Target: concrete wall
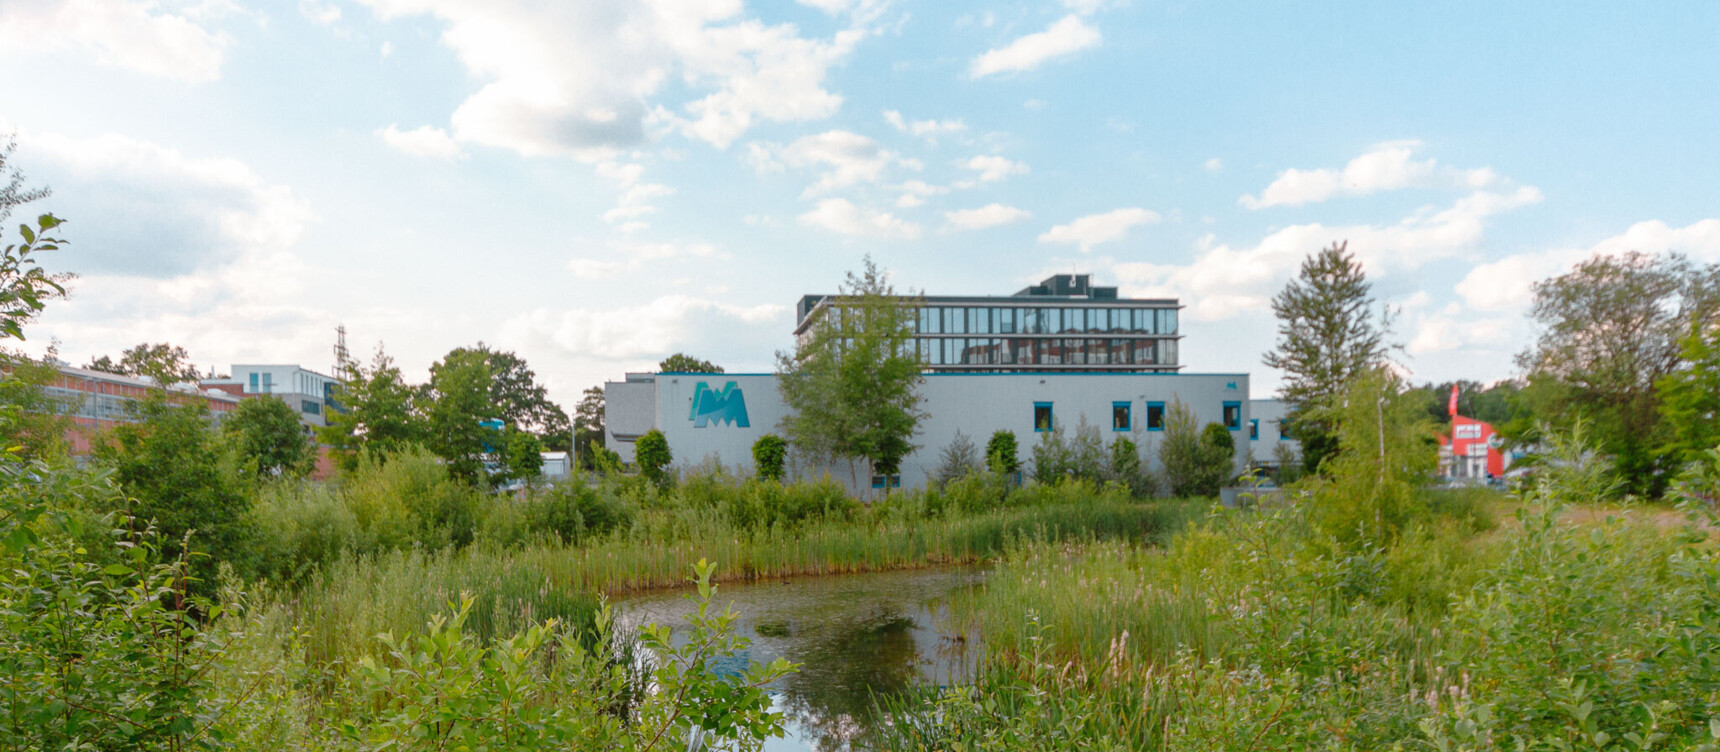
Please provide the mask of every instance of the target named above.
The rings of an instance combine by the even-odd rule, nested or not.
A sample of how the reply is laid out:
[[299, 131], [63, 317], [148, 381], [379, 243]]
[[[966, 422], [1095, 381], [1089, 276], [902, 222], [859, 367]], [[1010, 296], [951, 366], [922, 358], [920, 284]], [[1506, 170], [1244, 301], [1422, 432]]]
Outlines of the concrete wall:
[[[1240, 374], [1052, 373], [976, 374], [928, 374], [920, 389], [921, 407], [927, 414], [912, 442], [921, 447], [904, 460], [901, 470], [902, 488], [922, 486], [959, 429], [982, 451], [994, 430], [1015, 432], [1024, 464], [1038, 439], [1034, 428], [1035, 403], [1050, 402], [1055, 424], [1069, 438], [1083, 422], [1097, 429], [1107, 444], [1119, 434], [1135, 440], [1148, 464], [1155, 467], [1160, 432], [1146, 429], [1147, 402], [1182, 402], [1194, 410], [1199, 423], [1222, 422], [1224, 402], [1238, 403], [1241, 429], [1235, 432], [1238, 472], [1248, 458], [1249, 376]], [[779, 424], [789, 412], [778, 393], [774, 374], [665, 374], [628, 376], [630, 381], [606, 383], [606, 422], [608, 446], [630, 462], [634, 454], [631, 439], [653, 427], [663, 430], [679, 468], [687, 468], [712, 460], [747, 473], [752, 471], [751, 444], [766, 433], [780, 433]], [[710, 421], [698, 427], [693, 412], [694, 395], [701, 387], [718, 393], [731, 383], [746, 402], [747, 426]], [[1126, 432], [1113, 430], [1113, 402], [1129, 403], [1133, 427]], [[846, 463], [836, 467], [811, 469], [811, 475], [827, 472], [846, 485], [851, 481]], [[869, 487], [871, 478], [859, 477], [857, 486]]]
[[1251, 418], [1258, 421], [1258, 437], [1250, 442], [1253, 459], [1260, 464], [1275, 464], [1277, 455], [1277, 447], [1282, 444], [1288, 448], [1292, 456], [1299, 458], [1302, 450], [1298, 441], [1284, 436], [1282, 423], [1288, 413], [1288, 405], [1279, 399], [1259, 399], [1250, 401]]

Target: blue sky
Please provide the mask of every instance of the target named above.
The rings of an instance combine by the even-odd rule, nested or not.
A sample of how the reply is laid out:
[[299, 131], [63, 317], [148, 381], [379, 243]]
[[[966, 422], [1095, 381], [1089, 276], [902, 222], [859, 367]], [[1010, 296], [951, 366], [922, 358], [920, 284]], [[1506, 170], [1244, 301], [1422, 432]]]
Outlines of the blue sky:
[[293, 361], [326, 370], [337, 323], [361, 355], [381, 341], [414, 378], [450, 348], [482, 341], [522, 353], [565, 404], [585, 388], [684, 350], [738, 370], [765, 370], [790, 341], [792, 303], [803, 293], [829, 291], [869, 253], [904, 287], [939, 294], [1007, 293], [1053, 272], [1083, 271], [1130, 294], [1182, 298], [1187, 371], [1253, 371], [1257, 395], [1278, 384], [1259, 356], [1274, 340], [1268, 301], [1309, 252], [1341, 239], [1364, 260], [1381, 302], [1395, 307], [1402, 362], [1416, 380], [1506, 378], [1534, 333], [1524, 314], [1531, 284], [1597, 252], [1676, 250], [1720, 262], [1720, 5], [1709, 3], [1565, 4], [1201, 3], [1089, 0], [977, 3], [894, 0], [584, 0], [578, 3], [507, 0], [3, 0], [0, 15], [0, 128], [18, 134], [17, 166], [56, 195], [29, 208], [68, 217], [63, 265], [82, 279], [32, 331], [76, 364], [145, 340], [182, 343], [202, 365]]

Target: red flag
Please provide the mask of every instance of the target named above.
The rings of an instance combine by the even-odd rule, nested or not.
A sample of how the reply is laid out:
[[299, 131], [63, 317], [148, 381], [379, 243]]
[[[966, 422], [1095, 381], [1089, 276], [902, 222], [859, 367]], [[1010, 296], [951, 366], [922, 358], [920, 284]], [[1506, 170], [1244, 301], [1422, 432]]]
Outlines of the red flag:
[[1454, 383], [1451, 390], [1448, 411], [1452, 417], [1456, 417], [1458, 412], [1458, 401], [1459, 389], [1458, 385]]

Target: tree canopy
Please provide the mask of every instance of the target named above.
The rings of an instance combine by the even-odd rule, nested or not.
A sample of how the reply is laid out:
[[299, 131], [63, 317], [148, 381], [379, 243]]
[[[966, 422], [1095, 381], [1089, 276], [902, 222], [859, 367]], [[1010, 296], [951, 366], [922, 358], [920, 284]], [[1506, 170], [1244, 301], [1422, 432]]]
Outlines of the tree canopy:
[[334, 403], [326, 414], [327, 426], [318, 430], [319, 438], [332, 448], [340, 466], [348, 471], [355, 468], [362, 453], [391, 454], [423, 440], [422, 427], [413, 412], [414, 391], [405, 381], [399, 369], [380, 344], [368, 368], [350, 362], [342, 365], [347, 379], [333, 391]]
[[860, 273], [849, 272], [827, 315], [813, 325], [794, 353], [778, 353], [779, 391], [791, 410], [781, 427], [795, 450], [812, 459], [850, 461], [863, 463], [868, 473], [894, 474], [901, 460], [916, 447], [911, 442], [923, 414], [918, 405], [917, 388], [923, 380], [920, 362], [912, 347], [914, 305], [897, 295], [884, 272], [868, 256]]
[[1283, 371], [1282, 398], [1291, 405], [1290, 422], [1303, 448], [1304, 463], [1311, 472], [1337, 449], [1328, 418], [1323, 415], [1358, 375], [1383, 363], [1387, 353], [1387, 321], [1376, 317], [1371, 289], [1360, 264], [1348, 250], [1346, 242], [1338, 242], [1304, 259], [1298, 274], [1271, 302], [1278, 321], [1277, 344], [1263, 359], [1265, 365]]
[[662, 360], [659, 365], [659, 371], [665, 373], [724, 373], [723, 368], [709, 361], [703, 360], [684, 353], [678, 352]]
[[1594, 438], [1615, 463], [1618, 478], [1629, 492], [1656, 497], [1666, 488], [1679, 458], [1666, 450], [1673, 430], [1662, 419], [1657, 383], [1677, 370], [1683, 361], [1683, 342], [1691, 332], [1720, 325], [1720, 264], [1697, 266], [1678, 253], [1660, 256], [1634, 252], [1597, 256], [1579, 264], [1569, 273], [1536, 283], [1531, 317], [1541, 331], [1534, 346], [1518, 356], [1518, 365], [1533, 379], [1557, 384], [1556, 398], [1550, 401], [1548, 419], [1565, 426], [1581, 418], [1591, 426]]
[[85, 366], [89, 369], [122, 375], [150, 378], [163, 385], [199, 381], [200, 373], [185, 348], [167, 343], [141, 343], [123, 351], [121, 358], [116, 362], [107, 356], [99, 356]]
[[244, 400], [222, 420], [222, 428], [242, 462], [248, 464], [257, 475], [300, 477], [310, 472], [316, 462], [316, 450], [299, 419], [297, 412], [283, 400], [269, 395], [257, 395]]

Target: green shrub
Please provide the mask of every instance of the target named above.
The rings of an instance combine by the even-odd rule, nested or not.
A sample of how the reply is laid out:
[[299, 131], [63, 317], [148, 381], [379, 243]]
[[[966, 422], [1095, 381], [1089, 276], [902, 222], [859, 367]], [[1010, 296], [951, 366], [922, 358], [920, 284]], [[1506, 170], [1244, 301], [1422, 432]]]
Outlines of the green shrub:
[[1216, 497], [1220, 487], [1232, 476], [1234, 459], [1234, 444], [1228, 431], [1222, 425], [1209, 424], [1204, 431], [1197, 430], [1197, 420], [1192, 410], [1180, 401], [1173, 401], [1166, 412], [1164, 432], [1159, 447], [1160, 460], [1170, 494], [1181, 497]]
[[410, 447], [397, 453], [381, 455], [367, 453], [359, 457], [357, 469], [343, 477], [342, 491], [357, 521], [362, 536], [358, 551], [373, 552], [420, 546], [430, 550], [467, 545], [474, 537], [480, 492], [468, 485], [453, 479], [440, 459], [421, 448]]
[[783, 477], [788, 443], [782, 438], [773, 434], [766, 434], [753, 443], [752, 454], [757, 474], [760, 479], [781, 481]]
[[958, 430], [950, 443], [942, 450], [938, 464], [931, 473], [928, 482], [934, 485], [943, 485], [980, 471], [980, 461], [975, 444], [964, 434]]
[[259, 489], [256, 502], [250, 511], [250, 527], [254, 532], [244, 570], [254, 579], [260, 578], [291, 585], [300, 583], [321, 567], [351, 552], [361, 550], [363, 537], [356, 515], [343, 497], [329, 484], [291, 480], [268, 483]]
[[659, 487], [665, 487], [670, 479], [667, 469], [674, 459], [665, 436], [658, 429], [651, 429], [637, 439], [635, 443], [635, 461], [642, 475]]
[[987, 468], [990, 472], [1000, 475], [1012, 475], [1020, 470], [1018, 443], [1013, 432], [1006, 430], [997, 430], [988, 440], [985, 459]]

